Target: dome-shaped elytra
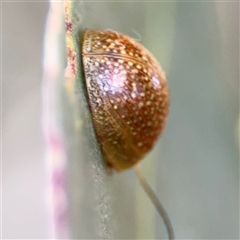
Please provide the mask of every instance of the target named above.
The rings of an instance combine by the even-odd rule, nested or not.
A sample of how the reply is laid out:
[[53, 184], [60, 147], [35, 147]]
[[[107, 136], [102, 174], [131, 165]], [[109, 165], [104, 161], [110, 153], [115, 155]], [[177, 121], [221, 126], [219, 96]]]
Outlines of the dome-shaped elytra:
[[84, 34], [82, 50], [83, 63], [87, 89], [95, 129], [102, 151], [107, 162], [119, 172], [130, 167], [137, 163], [153, 146], [163, 129], [167, 118], [169, 105], [168, 88], [164, 73], [154, 57], [150, 54], [148, 50], [134, 40], [122, 34], [112, 31], [102, 31], [86, 30]]
[[162, 69], [160, 65], [153, 55], [144, 47], [133, 39], [125, 35], [119, 33], [115, 31], [109, 31], [111, 30], [104, 31], [86, 30], [84, 36], [83, 49], [83, 54], [92, 54], [94, 55], [101, 54], [119, 57], [121, 58], [123, 57], [131, 59], [134, 59], [134, 61], [138, 61], [143, 63], [146, 65], [154, 65], [155, 68], [158, 68], [162, 75], [162, 78], [165, 79], [165, 74]]

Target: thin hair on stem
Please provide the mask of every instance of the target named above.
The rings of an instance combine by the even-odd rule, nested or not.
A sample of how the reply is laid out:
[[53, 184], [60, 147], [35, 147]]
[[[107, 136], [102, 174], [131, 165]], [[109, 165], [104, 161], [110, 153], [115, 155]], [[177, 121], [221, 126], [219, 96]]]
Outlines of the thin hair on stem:
[[145, 192], [152, 202], [153, 204], [156, 208], [161, 217], [162, 218], [167, 231], [168, 237], [169, 240], [174, 240], [174, 233], [172, 225], [169, 217], [166, 211], [156, 195], [152, 189], [143, 175], [141, 169], [139, 165], [135, 165], [134, 168], [136, 174], [139, 180], [141, 185]]

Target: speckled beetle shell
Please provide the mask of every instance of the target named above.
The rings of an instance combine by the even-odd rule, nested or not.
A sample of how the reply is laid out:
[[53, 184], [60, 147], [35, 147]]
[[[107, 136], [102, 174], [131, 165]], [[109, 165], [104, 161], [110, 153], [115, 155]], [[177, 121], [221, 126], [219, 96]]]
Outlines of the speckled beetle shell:
[[169, 94], [165, 75], [158, 63], [148, 50], [134, 40], [129, 37], [114, 31], [102, 31], [86, 30], [83, 37], [82, 52], [82, 57], [87, 90], [95, 129], [104, 157], [108, 164], [119, 172], [131, 167], [141, 160], [144, 156], [153, 146], [163, 129], [167, 118], [169, 105]]

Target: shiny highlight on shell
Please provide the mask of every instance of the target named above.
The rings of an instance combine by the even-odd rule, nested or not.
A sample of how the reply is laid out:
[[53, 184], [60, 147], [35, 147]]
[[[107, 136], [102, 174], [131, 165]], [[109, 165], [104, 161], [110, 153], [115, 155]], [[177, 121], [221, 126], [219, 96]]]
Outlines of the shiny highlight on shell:
[[164, 128], [168, 114], [169, 104], [169, 95], [167, 83], [165, 75], [157, 61], [148, 50], [131, 38], [115, 31], [104, 31], [86, 30], [83, 35], [82, 50], [82, 57], [86, 84], [91, 111], [96, 134], [100, 144], [103, 155], [108, 165], [112, 167], [119, 172], [131, 167], [141, 160], [147, 152], [151, 150]]

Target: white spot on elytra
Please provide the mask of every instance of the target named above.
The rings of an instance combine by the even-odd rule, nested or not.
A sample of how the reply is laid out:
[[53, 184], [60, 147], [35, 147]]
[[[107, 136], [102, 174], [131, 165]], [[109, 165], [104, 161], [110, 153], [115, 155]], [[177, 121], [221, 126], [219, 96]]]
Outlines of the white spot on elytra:
[[143, 102], [140, 102], [138, 105], [139, 108], [143, 107], [144, 103], [143, 105]]
[[148, 121], [147, 125], [150, 126], [152, 125], [152, 122], [150, 121]]
[[136, 93], [132, 92], [131, 94], [132, 98], [135, 98], [136, 97]]
[[135, 66], [139, 69], [141, 69], [141, 66], [139, 65]]
[[146, 61], [147, 60], [146, 55], [145, 57], [143, 54], [142, 59]]

